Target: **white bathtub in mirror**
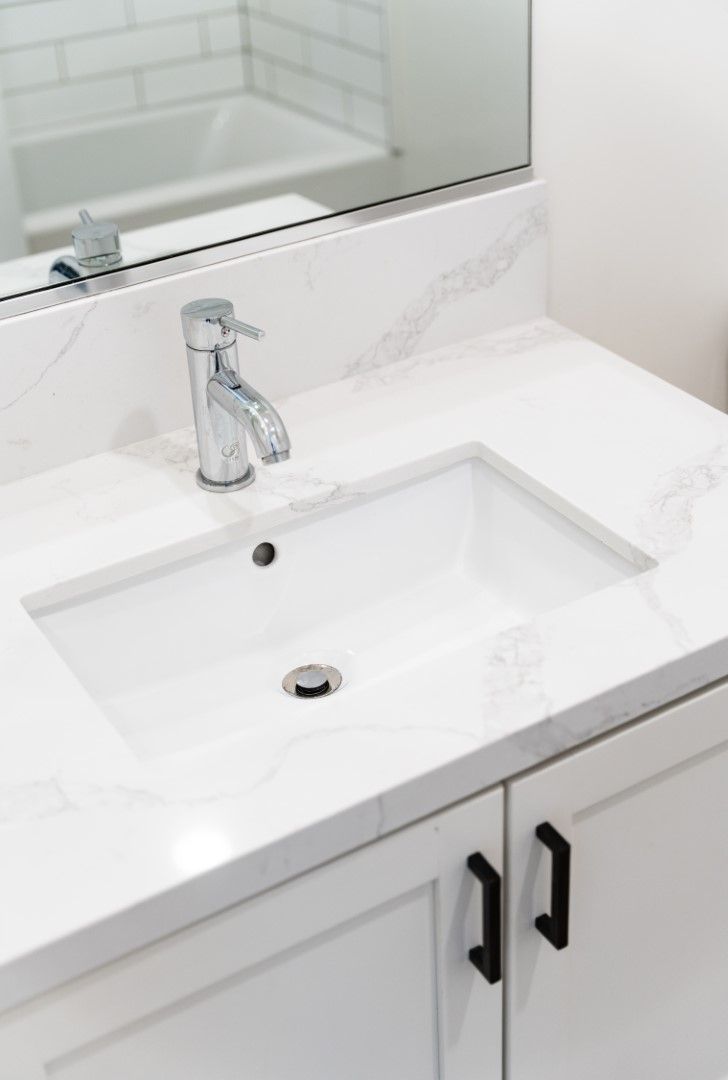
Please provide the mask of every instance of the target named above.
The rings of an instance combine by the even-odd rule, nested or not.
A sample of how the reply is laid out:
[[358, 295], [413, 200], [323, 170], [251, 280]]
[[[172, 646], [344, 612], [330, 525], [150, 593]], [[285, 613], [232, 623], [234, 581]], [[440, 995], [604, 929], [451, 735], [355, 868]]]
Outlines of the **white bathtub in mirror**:
[[[31, 251], [42, 251], [65, 244], [78, 215], [79, 166], [82, 162], [84, 190], [97, 218], [116, 221], [124, 235], [128, 230], [200, 214], [217, 208], [237, 207], [283, 186], [288, 191], [298, 191], [302, 180], [309, 175], [385, 157], [383, 146], [249, 93], [222, 100], [135, 113], [130, 116], [34, 132], [16, 140], [14, 150], [25, 210], [24, 228]], [[235, 218], [230, 219], [231, 230], [214, 239], [202, 238], [200, 244], [221, 242], [237, 235]], [[176, 249], [198, 245], [184, 242], [183, 232]]]

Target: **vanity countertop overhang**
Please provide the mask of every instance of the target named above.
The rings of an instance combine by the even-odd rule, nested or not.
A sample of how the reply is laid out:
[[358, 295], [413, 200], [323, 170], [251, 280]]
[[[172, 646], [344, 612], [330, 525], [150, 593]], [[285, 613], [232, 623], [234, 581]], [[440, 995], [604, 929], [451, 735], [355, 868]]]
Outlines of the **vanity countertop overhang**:
[[[235, 494], [211, 496], [195, 488], [195, 434], [190, 428], [13, 483], [0, 490], [0, 796], [0, 1008], [7, 1007], [416, 820], [728, 674], [728, 417], [548, 320], [539, 320], [383, 367], [359, 367], [348, 379], [279, 402], [295, 451], [289, 464], [259, 469], [255, 486]], [[121, 563], [143, 569], [169, 560], [170, 547], [185, 556], [364, 498], [370, 494], [475, 455], [492, 464], [637, 566], [636, 575], [500, 632], [475, 636], [419, 672], [417, 695], [405, 677], [358, 687], [314, 703], [291, 702], [290, 719], [267, 723], [264, 714], [237, 733], [170, 754], [143, 758], [134, 753], [50, 645], [28, 611], [28, 598], [62, 597], [66, 582], [113, 580]]]

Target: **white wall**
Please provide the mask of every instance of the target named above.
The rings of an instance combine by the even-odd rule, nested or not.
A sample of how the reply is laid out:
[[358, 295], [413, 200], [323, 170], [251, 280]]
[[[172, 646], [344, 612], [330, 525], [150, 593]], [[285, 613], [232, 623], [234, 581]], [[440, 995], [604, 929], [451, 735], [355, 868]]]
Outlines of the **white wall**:
[[552, 236], [551, 315], [683, 388], [720, 407], [728, 404], [728, 0], [534, 0], [534, 156], [537, 175], [549, 181]]

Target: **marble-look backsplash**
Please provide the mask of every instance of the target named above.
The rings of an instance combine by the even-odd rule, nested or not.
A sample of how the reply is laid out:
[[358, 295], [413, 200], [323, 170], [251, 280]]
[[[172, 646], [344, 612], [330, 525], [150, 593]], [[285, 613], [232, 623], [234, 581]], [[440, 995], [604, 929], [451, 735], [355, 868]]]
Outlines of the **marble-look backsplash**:
[[241, 368], [244, 376], [264, 394], [275, 399], [355, 374], [366, 372], [422, 352], [543, 315], [546, 307], [546, 209], [544, 183], [533, 182], [388, 220], [20, 316], [0, 321], [0, 481], [4, 482], [185, 426], [192, 420], [185, 352], [178, 311], [189, 300], [204, 296], [222, 296], [234, 301], [237, 317], [266, 328], [268, 335], [261, 345], [240, 341]]

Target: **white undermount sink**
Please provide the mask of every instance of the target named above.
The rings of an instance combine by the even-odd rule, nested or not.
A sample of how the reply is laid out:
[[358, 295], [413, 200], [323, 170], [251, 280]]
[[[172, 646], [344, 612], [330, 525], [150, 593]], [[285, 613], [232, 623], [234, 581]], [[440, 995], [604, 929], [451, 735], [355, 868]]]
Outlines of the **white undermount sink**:
[[[477, 635], [497, 632], [639, 572], [635, 566], [480, 459], [470, 458], [411, 483], [302, 517], [267, 534], [250, 537], [54, 605], [30, 610], [42, 631], [117, 729], [140, 756], [163, 754], [210, 741], [260, 723], [272, 723], [283, 713], [325, 708], [374, 681], [402, 677]], [[331, 697], [306, 701], [288, 696], [281, 688], [282, 677], [294, 666], [313, 662], [333, 664], [344, 674], [341, 689]], [[268, 566], [255, 565], [251, 553], [264, 540], [275, 545], [275, 558]]]

